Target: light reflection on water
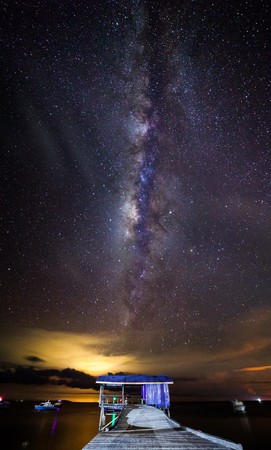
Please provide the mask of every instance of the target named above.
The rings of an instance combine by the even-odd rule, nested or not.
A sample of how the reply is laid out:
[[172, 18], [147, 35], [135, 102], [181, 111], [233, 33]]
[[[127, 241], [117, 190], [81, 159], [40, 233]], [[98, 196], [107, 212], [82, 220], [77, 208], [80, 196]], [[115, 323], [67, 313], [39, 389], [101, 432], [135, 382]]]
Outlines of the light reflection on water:
[[55, 413], [55, 414], [52, 425], [51, 431], [51, 435], [52, 437], [54, 433], [57, 425], [58, 418], [59, 412], [59, 408]]
[[250, 417], [246, 415], [248, 414], [245, 414], [240, 417], [240, 423], [242, 427], [245, 431], [245, 432], [250, 433], [251, 433], [251, 428], [249, 418]]
[[34, 410], [34, 403], [16, 403], [4, 411], [0, 411], [1, 440], [7, 442], [7, 448], [10, 450], [80, 450], [97, 434], [98, 430], [99, 409], [97, 405], [92, 403], [64, 403], [60, 410], [52, 411], [42, 411], [38, 412]]

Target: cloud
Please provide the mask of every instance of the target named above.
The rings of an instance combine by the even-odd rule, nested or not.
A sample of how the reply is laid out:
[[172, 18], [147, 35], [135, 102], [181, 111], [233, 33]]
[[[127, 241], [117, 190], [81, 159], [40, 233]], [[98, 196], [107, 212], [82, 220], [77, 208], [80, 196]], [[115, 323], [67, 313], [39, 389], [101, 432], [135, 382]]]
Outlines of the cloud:
[[30, 355], [29, 356], [25, 356], [24, 359], [31, 362], [36, 363], [41, 363], [45, 362], [45, 360], [36, 356]]
[[[222, 332], [220, 341], [212, 349], [200, 348], [195, 346], [185, 347], [179, 342], [170, 348], [157, 348], [152, 352], [146, 349], [144, 342], [140, 346], [133, 342], [133, 335], [121, 330], [119, 334], [92, 334], [56, 331], [40, 329], [9, 329], [2, 332], [0, 343], [1, 364], [5, 366], [1, 373], [0, 382], [7, 382], [13, 380], [17, 383], [32, 383], [37, 386], [45, 385], [63, 387], [83, 389], [96, 388], [95, 382], [96, 376], [112, 372], [158, 374], [165, 374], [173, 378], [174, 385], [171, 389], [179, 395], [197, 395], [204, 398], [207, 394], [210, 398], [217, 393], [233, 396], [249, 393], [250, 385], [258, 381], [261, 373], [261, 381], [268, 377], [271, 366], [264, 365], [270, 346], [270, 339], [266, 336], [267, 320], [271, 317], [267, 310], [255, 310], [255, 316], [260, 319], [262, 327], [250, 322], [251, 317], [244, 315], [238, 327], [234, 321], [225, 322], [225, 334], [227, 331], [228, 341], [224, 342]], [[257, 394], [263, 397], [266, 389], [262, 383], [262, 387]], [[26, 367], [26, 360], [31, 367]], [[250, 333], [246, 333], [249, 325]], [[155, 333], [151, 338], [155, 339]]]
[[267, 365], [269, 366], [263, 366], [251, 367], [247, 367], [239, 369], [237, 369], [234, 371], [241, 372], [252, 372], [269, 370], [271, 369], [271, 365]]
[[68, 387], [84, 389], [99, 389], [95, 382], [96, 378], [83, 372], [68, 368], [62, 370], [50, 369], [36, 369], [32, 367], [25, 367], [19, 366], [15, 368], [7, 368], [0, 370], [0, 383], [10, 383], [32, 385], [42, 385], [46, 384], [57, 385], [63, 385]]
[[193, 377], [188, 377], [182, 376], [184, 377], [179, 377], [174, 379], [174, 381], [179, 382], [198, 382], [199, 380], [199, 378]]
[[73, 333], [47, 330], [41, 329], [19, 329], [17, 328], [13, 330], [9, 329], [2, 333], [0, 344], [1, 363], [7, 366], [18, 365], [24, 366], [26, 359], [31, 362], [43, 364], [50, 368], [61, 370], [68, 366], [73, 367], [80, 371], [94, 375], [99, 375], [110, 371], [114, 372], [126, 370], [127, 365], [133, 365], [133, 357], [123, 350], [116, 353], [113, 349], [118, 347], [118, 339], [109, 335], [95, 334]]

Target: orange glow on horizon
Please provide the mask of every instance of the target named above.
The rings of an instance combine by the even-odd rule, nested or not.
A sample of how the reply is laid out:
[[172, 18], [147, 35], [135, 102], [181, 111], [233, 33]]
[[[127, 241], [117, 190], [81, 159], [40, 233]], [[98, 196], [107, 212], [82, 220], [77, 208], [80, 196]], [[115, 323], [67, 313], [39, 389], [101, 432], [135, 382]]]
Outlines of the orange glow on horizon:
[[[247, 394], [247, 386], [251, 383], [257, 383], [257, 396], [265, 399], [270, 398], [270, 391], [267, 384], [263, 382], [263, 372], [271, 369], [271, 365], [258, 365], [260, 352], [268, 348], [270, 344], [269, 339], [250, 342], [240, 342], [238, 347], [223, 349], [211, 353], [203, 349], [193, 348], [188, 352], [181, 346], [172, 347], [169, 351], [148, 353], [144, 348], [127, 344], [127, 335], [124, 333], [117, 336], [109, 336], [105, 334], [91, 334], [37, 329], [7, 329], [1, 340], [2, 361], [8, 361], [10, 368], [14, 370], [18, 365], [26, 367], [31, 365], [33, 370], [53, 369], [62, 370], [69, 368], [89, 375], [94, 377], [90, 384], [94, 387], [95, 377], [110, 372], [157, 374], [169, 375], [175, 381], [171, 393], [181, 399], [183, 395], [187, 398], [231, 398], [237, 391], [239, 396]], [[56, 374], [44, 388], [40, 386], [31, 385], [31, 389], [24, 385], [15, 384], [9, 390], [8, 394], [11, 398], [16, 394], [17, 399], [48, 399], [60, 398], [72, 401], [85, 402], [98, 402], [98, 389], [86, 389], [72, 388], [68, 386], [54, 386], [59, 381]], [[6, 393], [7, 384], [2, 384], [1, 389]], [[253, 373], [253, 382], [250, 381]]]
[[271, 369], [271, 365], [267, 365], [269, 366], [262, 366], [250, 367], [239, 369], [234, 370], [237, 372], [244, 372], [248, 371], [246, 372], [255, 371], [262, 371], [269, 370]]

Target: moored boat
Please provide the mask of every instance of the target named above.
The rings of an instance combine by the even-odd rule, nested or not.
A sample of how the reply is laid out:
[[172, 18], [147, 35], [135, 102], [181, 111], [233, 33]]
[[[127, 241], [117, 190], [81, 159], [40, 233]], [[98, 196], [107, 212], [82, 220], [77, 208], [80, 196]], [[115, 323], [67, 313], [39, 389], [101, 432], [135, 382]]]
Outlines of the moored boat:
[[239, 400], [235, 399], [233, 402], [233, 408], [235, 412], [239, 412], [244, 413], [246, 412], [246, 408], [243, 402]]
[[62, 406], [63, 403], [62, 400], [58, 400], [53, 404], [58, 407]]
[[58, 410], [58, 407], [49, 400], [43, 402], [38, 405], [35, 405], [35, 410], [38, 411], [45, 411]]
[[0, 396], [0, 408], [6, 408], [10, 406], [10, 402], [6, 401], [3, 396]]

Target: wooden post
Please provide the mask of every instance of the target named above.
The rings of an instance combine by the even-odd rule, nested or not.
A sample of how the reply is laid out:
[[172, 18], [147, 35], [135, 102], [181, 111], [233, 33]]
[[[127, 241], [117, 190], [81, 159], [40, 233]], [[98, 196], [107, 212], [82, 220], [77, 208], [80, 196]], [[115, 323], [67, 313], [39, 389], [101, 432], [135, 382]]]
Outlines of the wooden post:
[[100, 387], [99, 403], [100, 409], [99, 430], [100, 431], [101, 429], [105, 424], [104, 404], [104, 387], [102, 384]]
[[100, 385], [100, 389], [99, 400], [99, 406], [104, 405], [104, 385]]
[[105, 420], [104, 407], [101, 407], [100, 415], [99, 424], [99, 432], [105, 425]]
[[124, 383], [122, 386], [122, 408], [124, 405]]

